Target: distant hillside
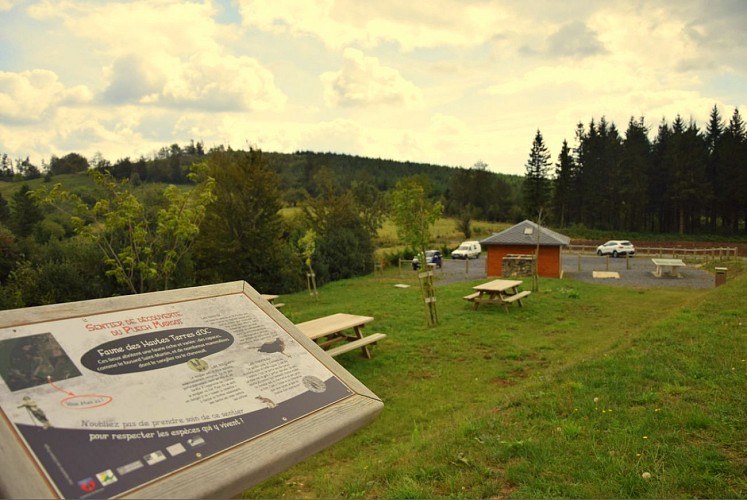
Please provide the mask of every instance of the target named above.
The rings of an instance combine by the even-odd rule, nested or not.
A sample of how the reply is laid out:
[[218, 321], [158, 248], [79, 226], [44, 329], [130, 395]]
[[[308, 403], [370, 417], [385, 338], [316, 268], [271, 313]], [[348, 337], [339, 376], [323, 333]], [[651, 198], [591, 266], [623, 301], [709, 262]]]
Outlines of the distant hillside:
[[[326, 167], [333, 173], [341, 188], [345, 189], [356, 179], [369, 179], [381, 191], [387, 191], [393, 188], [399, 179], [410, 176], [424, 174], [431, 180], [434, 196], [444, 196], [450, 187], [455, 173], [466, 169], [458, 167], [399, 161], [379, 158], [371, 158], [334, 153], [318, 153], [307, 151], [300, 151], [293, 154], [279, 153], [263, 153], [283, 179], [284, 188], [305, 188], [313, 193], [312, 176], [320, 167]], [[510, 185], [518, 187], [523, 179], [522, 176], [492, 173], [497, 177], [502, 178]]]
[[[382, 193], [394, 188], [400, 179], [413, 176], [425, 176], [430, 182], [430, 198], [443, 201], [446, 215], [457, 216], [464, 214], [468, 207], [472, 217], [492, 221], [520, 219], [519, 206], [523, 176], [500, 174], [477, 168], [467, 168], [398, 161], [379, 158], [369, 158], [344, 154], [301, 151], [294, 153], [261, 152], [264, 161], [278, 176], [282, 200], [286, 206], [294, 207], [309, 195], [315, 197], [320, 193], [315, 178], [323, 169], [331, 173], [340, 191], [347, 191], [355, 181], [376, 187]], [[7, 201], [26, 183], [33, 190], [45, 183], [62, 183], [65, 189], [76, 193], [84, 199], [92, 201], [97, 198], [93, 184], [86, 171], [92, 168], [106, 168], [116, 179], [128, 179], [135, 185], [173, 184], [182, 185], [188, 183], [186, 174], [193, 163], [209, 159], [212, 155], [241, 152], [220, 148], [206, 152], [196, 148], [181, 148], [175, 145], [164, 149], [155, 158], [121, 159], [113, 163], [104, 161], [92, 166], [83, 156], [73, 153], [51, 161], [49, 170], [32, 179], [17, 172], [11, 172], [0, 180], [0, 193]]]

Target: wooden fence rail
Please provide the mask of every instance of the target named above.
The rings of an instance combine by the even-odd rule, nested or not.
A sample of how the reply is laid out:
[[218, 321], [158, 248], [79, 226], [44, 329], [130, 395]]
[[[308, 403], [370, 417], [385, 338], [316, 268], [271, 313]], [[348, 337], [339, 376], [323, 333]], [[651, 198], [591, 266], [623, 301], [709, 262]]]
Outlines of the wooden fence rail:
[[[706, 261], [715, 260], [723, 260], [738, 257], [738, 247], [717, 247], [691, 248], [669, 247], [636, 247], [636, 255], [642, 255], [660, 257], [703, 259]], [[597, 247], [592, 245], [569, 245], [568, 252], [575, 254], [595, 254]]]

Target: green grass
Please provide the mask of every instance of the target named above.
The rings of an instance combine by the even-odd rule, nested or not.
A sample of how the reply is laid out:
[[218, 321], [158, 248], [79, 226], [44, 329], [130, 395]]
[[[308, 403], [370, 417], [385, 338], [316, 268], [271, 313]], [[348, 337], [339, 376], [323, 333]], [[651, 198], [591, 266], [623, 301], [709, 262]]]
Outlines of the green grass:
[[[283, 311], [294, 323], [341, 311], [376, 317], [367, 329], [388, 334], [368, 361], [355, 350], [336, 359], [384, 401], [384, 410], [371, 424], [314, 456], [245, 493], [246, 498], [548, 498], [628, 498], [747, 498], [747, 349], [745, 340], [747, 276], [742, 275], [713, 290], [628, 289], [563, 280], [541, 279], [540, 289], [507, 315], [502, 308], [486, 306], [475, 312], [462, 298], [476, 281], [437, 287], [439, 326], [428, 329], [415, 276], [390, 269], [382, 276], [339, 281], [321, 288], [318, 302], [303, 293], [282, 296]], [[407, 289], [394, 288], [395, 283], [411, 284]]]

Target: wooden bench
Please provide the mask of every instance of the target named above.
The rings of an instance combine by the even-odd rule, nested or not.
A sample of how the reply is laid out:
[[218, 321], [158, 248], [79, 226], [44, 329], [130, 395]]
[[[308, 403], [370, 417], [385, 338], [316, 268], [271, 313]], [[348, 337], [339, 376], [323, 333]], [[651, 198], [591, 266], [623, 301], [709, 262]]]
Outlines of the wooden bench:
[[523, 291], [512, 295], [504, 296], [502, 298], [503, 302], [510, 303], [517, 301], [520, 306], [522, 306], [521, 299], [531, 294], [531, 291]]
[[480, 292], [475, 292], [473, 293], [463, 297], [463, 299], [470, 301], [473, 301], [480, 296]]
[[386, 337], [386, 334], [380, 333], [376, 333], [367, 335], [362, 338], [343, 344], [328, 350], [327, 352], [330, 356], [334, 357], [342, 354], [370, 344], [374, 344]]

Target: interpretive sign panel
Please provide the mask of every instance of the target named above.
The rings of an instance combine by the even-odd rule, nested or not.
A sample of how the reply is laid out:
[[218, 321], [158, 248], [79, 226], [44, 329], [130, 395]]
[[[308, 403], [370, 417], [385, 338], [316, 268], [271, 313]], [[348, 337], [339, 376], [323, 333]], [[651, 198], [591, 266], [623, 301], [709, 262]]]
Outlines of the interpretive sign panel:
[[[326, 408], [359, 394], [349, 375], [306, 340], [281, 314], [265, 302], [245, 283], [233, 293], [209, 294], [210, 287], [201, 287], [193, 298], [184, 292], [152, 294], [164, 299], [146, 306], [117, 307], [116, 299], [108, 299], [100, 313], [92, 300], [81, 310], [70, 309], [58, 318], [6, 326], [10, 311], [3, 312], [0, 328], [0, 408], [15, 435], [54, 497], [74, 498], [122, 496], [180, 471], [209, 463], [212, 458], [269, 433], [276, 432]], [[14, 477], [1, 477], [0, 493], [14, 497]], [[195, 496], [196, 490], [184, 490], [172, 485], [175, 496]], [[223, 491], [218, 484], [201, 493]], [[379, 411], [379, 407], [362, 412], [369, 416]]]

